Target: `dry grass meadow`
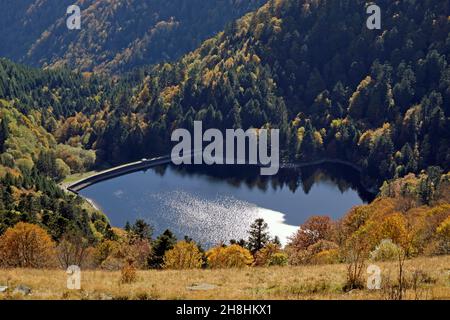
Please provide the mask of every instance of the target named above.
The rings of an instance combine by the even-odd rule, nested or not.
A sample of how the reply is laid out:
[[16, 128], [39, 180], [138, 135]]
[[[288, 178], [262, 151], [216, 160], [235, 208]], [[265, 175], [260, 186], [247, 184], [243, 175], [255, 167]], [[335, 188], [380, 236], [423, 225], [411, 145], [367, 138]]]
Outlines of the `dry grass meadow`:
[[[0, 299], [122, 299], [262, 299], [387, 299], [386, 293], [382, 290], [354, 290], [344, 293], [342, 289], [346, 278], [346, 265], [318, 265], [317, 266], [281, 267], [216, 270], [162, 271], [151, 270], [147, 271], [138, 271], [136, 281], [130, 284], [120, 284], [121, 272], [93, 271], [83, 271], [82, 276], [82, 289], [78, 291], [68, 290], [66, 286], [67, 274], [61, 270], [42, 270], [12, 269], [0, 271], [0, 286], [9, 286], [9, 291], [0, 294]], [[407, 275], [419, 269], [426, 279], [417, 290], [408, 289], [406, 299], [450, 299], [450, 256], [428, 258], [418, 258], [405, 262]], [[385, 280], [389, 274], [393, 279], [396, 275], [395, 263], [376, 263], [381, 269]], [[32, 288], [32, 294], [27, 296], [11, 293], [19, 283]], [[207, 290], [192, 290], [191, 286], [197, 284], [209, 284], [217, 287]]]

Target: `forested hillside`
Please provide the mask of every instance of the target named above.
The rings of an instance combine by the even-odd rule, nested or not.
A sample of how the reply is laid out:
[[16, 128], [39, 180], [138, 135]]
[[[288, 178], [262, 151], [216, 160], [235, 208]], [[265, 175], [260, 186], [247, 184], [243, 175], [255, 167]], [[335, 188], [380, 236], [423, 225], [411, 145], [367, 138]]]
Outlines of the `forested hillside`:
[[[78, 33], [79, 48], [70, 47], [67, 38], [58, 36], [64, 20], [54, 23], [50, 3], [42, 0], [29, 7], [27, 1], [15, 1], [15, 10], [10, 9], [1, 26], [6, 28], [14, 23], [18, 8], [28, 8], [27, 14], [49, 17], [50, 22], [41, 21], [39, 27], [20, 21], [31, 32], [0, 39], [0, 54], [39, 64], [47, 62], [71, 67], [44, 71], [15, 64], [8, 60], [0, 59], [0, 234], [20, 221], [38, 224], [58, 242], [74, 234], [100, 247], [99, 252], [103, 260], [126, 259], [121, 246], [139, 246], [132, 231], [119, 244], [106, 242], [115, 238], [106, 218], [81, 199], [65, 193], [55, 184], [69, 174], [88, 171], [97, 165], [109, 165], [169, 153], [172, 130], [180, 127], [191, 128], [194, 120], [202, 120], [205, 128], [279, 128], [281, 132], [282, 156], [284, 161], [299, 162], [328, 158], [346, 160], [361, 168], [366, 184], [381, 189], [380, 197], [371, 204], [354, 209], [336, 224], [341, 226], [322, 238], [326, 243], [300, 238], [291, 257], [300, 264], [325, 251], [349, 253], [367, 238], [366, 249], [371, 251], [384, 239], [392, 239], [401, 231], [413, 244], [415, 254], [448, 254], [450, 141], [450, 0], [402, 1], [376, 1], [382, 8], [382, 31], [366, 29], [366, 2], [361, 0], [272, 0], [257, 11], [245, 16], [177, 61], [145, 66], [117, 79], [108, 80], [90, 72], [78, 73], [69, 70], [119, 71], [139, 64], [175, 58], [201, 39], [188, 35], [184, 43], [183, 23], [171, 31], [177, 17], [172, 20], [169, 8], [176, 3], [182, 12], [186, 7], [175, 1], [153, 1], [162, 9], [149, 26], [139, 14], [150, 8], [148, 2], [128, 1], [83, 1], [88, 24], [91, 14], [103, 12], [102, 17], [91, 20], [93, 29], [84, 29]], [[201, 32], [201, 14], [211, 17], [231, 17], [249, 9], [248, 2], [222, 2], [223, 10], [202, 11], [215, 1], [202, 1], [203, 7], [186, 20], [191, 32], [205, 36], [225, 23], [226, 19]], [[147, 30], [156, 24], [171, 34], [170, 38], [145, 38], [145, 34], [133, 35], [132, 30]], [[152, 60], [138, 50], [127, 50], [131, 43], [134, 48], [154, 47], [162, 55]], [[176, 241], [164, 234], [151, 245], [171, 244]], [[47, 60], [44, 48], [56, 54]], [[35, 34], [44, 35], [34, 46]], [[162, 261], [165, 251], [160, 249], [158, 259]], [[23, 50], [33, 54], [22, 58]], [[104, 40], [93, 43], [94, 36]], [[409, 233], [410, 225], [418, 227]], [[145, 234], [140, 240], [150, 241]]]
[[[20, 0], [14, 1], [0, 0], [0, 8], [4, 15], [0, 23], [0, 56], [6, 57], [35, 66], [63, 66], [80, 71], [104, 71], [116, 73], [129, 70], [134, 67], [175, 59], [197, 47], [202, 41], [224, 28], [226, 24], [257, 8], [265, 2], [264, 0], [173, 0], [169, 1], [159, 0], [144, 1], [140, 0], [110, 0], [106, 1], [92, 0], [83, 1], [63, 0], [59, 1], [49, 0]], [[74, 3], [81, 7], [82, 25], [81, 30], [69, 31], [66, 26], [66, 8]]]
[[[118, 163], [142, 157], [168, 153], [170, 134], [175, 127], [190, 127], [193, 120], [203, 120], [205, 127], [231, 128], [272, 127], [281, 129], [283, 156], [286, 161], [312, 160], [325, 157], [349, 160], [361, 167], [371, 184], [379, 186], [384, 180], [436, 166], [448, 171], [450, 160], [449, 106], [450, 102], [450, 36], [450, 1], [397, 2], [381, 1], [383, 27], [380, 31], [366, 29], [365, 1], [319, 1], [285, 0], [269, 2], [260, 9], [229, 25], [225, 31], [204, 42], [200, 48], [176, 62], [144, 67], [123, 78], [119, 83], [108, 83], [86, 74], [82, 77], [65, 71], [55, 72], [52, 79], [46, 79], [50, 88], [34, 80], [35, 71], [17, 66], [18, 74], [11, 74], [5, 61], [3, 75], [3, 93], [6, 98], [18, 98], [23, 107], [51, 108], [58, 115], [72, 116], [56, 133], [61, 144], [76, 139], [84, 148], [96, 148], [99, 162]], [[133, 17], [137, 16], [140, 7], [130, 1], [119, 3], [134, 12]], [[109, 27], [105, 41], [111, 46], [115, 41], [114, 28]], [[108, 9], [123, 14], [127, 12], [109, 4]], [[76, 61], [76, 69], [84, 69], [84, 59]], [[51, 91], [55, 83], [62, 87], [56, 95]], [[126, 21], [126, 15], [115, 17], [115, 21]], [[89, 59], [97, 67], [103, 63]], [[6, 84], [9, 77], [15, 80]], [[44, 6], [45, 1], [34, 9]], [[95, 13], [102, 9], [95, 7]], [[96, 53], [96, 57], [106, 56]]]
[[59, 69], [55, 71], [45, 71], [13, 63], [3, 58], [0, 58], [0, 98], [7, 100], [14, 100], [14, 107], [26, 114], [32, 110], [42, 110], [50, 107], [50, 115], [56, 118], [73, 115], [76, 112], [84, 111], [88, 113], [98, 112], [107, 95], [109, 95], [112, 89], [107, 81], [102, 81], [95, 77], [85, 76], [70, 71], [66, 69]]
[[[382, 9], [383, 28], [379, 31], [366, 29], [365, 1], [327, 1], [279, 0], [270, 2], [255, 13], [248, 15], [202, 45], [199, 49], [173, 64], [162, 64], [136, 74], [143, 79], [132, 98], [125, 94], [118, 98], [122, 103], [110, 113], [104, 133], [99, 135], [97, 147], [101, 158], [118, 162], [151, 154], [159, 154], [168, 151], [171, 130], [177, 127], [191, 127], [194, 119], [203, 121], [205, 127], [231, 128], [268, 127], [280, 128], [285, 160], [308, 160], [326, 157], [333, 157], [355, 162], [377, 186], [387, 179], [435, 166], [448, 170], [450, 162], [450, 64], [450, 1], [378, 1]], [[128, 79], [118, 86], [127, 87]]]
[[[82, 143], [75, 137], [64, 144], [58, 143], [57, 129], [66, 121], [65, 117], [83, 110], [101, 110], [104, 85], [100, 85], [93, 79], [85, 79], [81, 76], [65, 70], [55, 71], [42, 71], [15, 64], [1, 58], [0, 63], [0, 233], [20, 221], [38, 224], [45, 228], [54, 239], [61, 239], [64, 235], [73, 234], [84, 237], [90, 241], [96, 241], [111, 235], [109, 222], [103, 214], [89, 207], [83, 199], [66, 194], [56, 183], [71, 173], [84, 172], [95, 164], [95, 152], [81, 147]], [[92, 130], [79, 127], [78, 130], [83, 131], [87, 139], [82, 144], [87, 147], [96, 136], [91, 136]]]

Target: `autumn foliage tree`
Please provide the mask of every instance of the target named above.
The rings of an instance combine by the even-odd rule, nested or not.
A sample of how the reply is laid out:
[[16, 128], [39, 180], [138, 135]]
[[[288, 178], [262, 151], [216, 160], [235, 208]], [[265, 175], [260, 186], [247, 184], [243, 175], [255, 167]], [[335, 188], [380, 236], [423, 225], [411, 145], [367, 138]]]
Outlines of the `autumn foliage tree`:
[[376, 236], [377, 236], [378, 240], [387, 239], [391, 239], [394, 243], [398, 245], [406, 251], [409, 251], [410, 247], [411, 241], [410, 235], [408, 231], [406, 218], [400, 213], [395, 213], [384, 218], [378, 228]]
[[146, 269], [148, 266], [148, 260], [152, 255], [152, 246], [148, 239], [141, 239], [133, 233], [122, 232], [124, 233], [116, 233], [118, 240], [105, 240], [98, 244], [95, 250], [95, 263], [103, 269], [112, 270], [118, 270], [123, 268], [128, 265], [138, 269]]
[[236, 244], [225, 247], [221, 246], [215, 247], [206, 252], [208, 266], [211, 268], [241, 268], [252, 265], [253, 261], [253, 257], [250, 251]]
[[194, 242], [180, 241], [170, 250], [167, 251], [164, 256], [164, 268], [169, 269], [175, 269], [179, 270], [190, 269], [197, 269], [202, 267], [203, 261], [203, 256], [198, 247]]
[[53, 266], [55, 261], [55, 244], [46, 231], [37, 225], [22, 222], [18, 222], [14, 227], [8, 229], [0, 238], [0, 263], [4, 266], [8, 267], [29, 268], [44, 268]]
[[332, 221], [330, 217], [322, 216], [313, 216], [308, 219], [305, 223], [301, 225], [298, 231], [290, 240], [289, 246], [298, 250], [306, 250], [310, 246], [318, 242], [319, 240], [328, 239], [330, 235], [332, 228]]
[[446, 254], [450, 253], [450, 216], [440, 224], [440, 225], [436, 230], [437, 237], [439, 242], [439, 249], [438, 253], [441, 253]]
[[287, 254], [283, 253], [280, 245], [273, 243], [268, 243], [265, 247], [258, 251], [255, 256], [255, 266], [263, 266], [282, 265], [287, 264]]

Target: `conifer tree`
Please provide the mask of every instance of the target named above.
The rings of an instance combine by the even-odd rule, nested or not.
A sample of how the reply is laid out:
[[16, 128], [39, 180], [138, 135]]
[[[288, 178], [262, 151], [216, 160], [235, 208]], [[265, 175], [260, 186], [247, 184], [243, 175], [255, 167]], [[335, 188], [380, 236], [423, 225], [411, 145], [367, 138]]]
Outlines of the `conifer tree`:
[[2, 153], [6, 151], [6, 140], [8, 139], [9, 135], [8, 123], [6, 119], [6, 118], [2, 120], [0, 124], [0, 153]]
[[164, 256], [166, 252], [174, 247], [177, 241], [175, 236], [170, 230], [166, 230], [162, 235], [158, 236], [153, 245], [153, 255], [149, 258], [148, 265], [152, 268], [158, 268], [158, 269], [163, 267], [164, 260]]
[[265, 246], [270, 240], [268, 229], [268, 224], [261, 218], [255, 220], [255, 222], [250, 226], [248, 242], [248, 249], [254, 254]]

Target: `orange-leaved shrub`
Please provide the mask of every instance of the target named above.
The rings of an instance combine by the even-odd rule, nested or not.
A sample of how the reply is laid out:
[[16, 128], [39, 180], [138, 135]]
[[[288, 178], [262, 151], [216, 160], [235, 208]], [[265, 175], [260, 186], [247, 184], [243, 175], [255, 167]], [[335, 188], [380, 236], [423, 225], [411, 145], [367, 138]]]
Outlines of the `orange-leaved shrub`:
[[0, 238], [0, 264], [5, 267], [30, 268], [46, 268], [55, 266], [56, 262], [55, 244], [48, 233], [43, 229], [37, 225], [22, 222], [18, 222], [15, 226], [8, 229], [5, 232]]
[[331, 218], [326, 216], [312, 216], [303, 224], [302, 224], [297, 232], [290, 240], [289, 247], [294, 248], [297, 250], [306, 250], [310, 246], [316, 243], [320, 240], [329, 238], [332, 232], [333, 224]]
[[131, 261], [134, 268], [140, 269], [144, 269], [148, 268], [148, 260], [151, 256], [152, 252], [152, 248], [149, 239], [141, 239], [133, 236], [126, 232], [119, 232], [115, 230], [117, 240], [105, 240], [99, 243], [95, 249], [95, 262], [100, 268], [108, 270], [119, 270], [123, 268]]
[[255, 266], [267, 266], [282, 265], [286, 265], [288, 261], [287, 254], [283, 252], [279, 244], [272, 243], [268, 243], [268, 244], [257, 252], [255, 256]]

